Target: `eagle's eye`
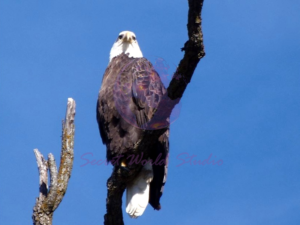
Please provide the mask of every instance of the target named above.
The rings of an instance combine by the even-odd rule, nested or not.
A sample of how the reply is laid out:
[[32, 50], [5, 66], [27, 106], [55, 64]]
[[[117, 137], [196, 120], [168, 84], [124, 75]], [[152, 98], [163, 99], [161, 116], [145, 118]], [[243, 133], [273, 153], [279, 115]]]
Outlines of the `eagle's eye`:
[[135, 35], [134, 37], [133, 35], [132, 38], [135, 42], [136, 38]]
[[121, 39], [123, 38], [123, 35], [119, 35], [118, 38]]

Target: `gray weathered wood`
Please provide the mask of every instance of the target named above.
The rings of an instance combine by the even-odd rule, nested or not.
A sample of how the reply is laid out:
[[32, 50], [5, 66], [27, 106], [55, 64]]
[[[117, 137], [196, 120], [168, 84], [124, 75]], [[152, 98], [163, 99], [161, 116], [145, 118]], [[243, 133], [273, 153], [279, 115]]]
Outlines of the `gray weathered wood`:
[[[34, 151], [36, 158], [38, 166], [40, 183], [40, 189], [39, 197], [36, 199], [36, 203], [33, 209], [33, 217], [32, 215], [34, 225], [52, 225], [52, 220], [54, 211], [59, 205], [62, 200], [65, 193], [66, 192], [69, 179], [70, 178], [73, 165], [74, 151], [73, 152], [74, 139], [75, 125], [74, 127], [75, 109], [76, 105], [74, 100], [72, 98], [68, 98], [67, 109], [65, 121], [63, 122], [62, 143], [60, 166], [58, 172], [54, 156], [50, 153], [48, 156], [48, 160], [46, 161], [41, 153], [36, 148]], [[50, 174], [50, 186], [48, 189], [48, 169]]]

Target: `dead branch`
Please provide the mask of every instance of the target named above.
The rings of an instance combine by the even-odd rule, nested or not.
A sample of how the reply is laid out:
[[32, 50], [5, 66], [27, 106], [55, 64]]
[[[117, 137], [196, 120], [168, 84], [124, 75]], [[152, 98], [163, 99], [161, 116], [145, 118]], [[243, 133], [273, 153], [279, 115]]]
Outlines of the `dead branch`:
[[[188, 25], [187, 23], [188, 35], [188, 40], [182, 49], [185, 53], [183, 58], [180, 62], [178, 67], [171, 81], [166, 94], [160, 103], [156, 112], [148, 125], [150, 127], [154, 127], [152, 125], [158, 121], [164, 121], [168, 124], [167, 118], [170, 116], [173, 109], [180, 100], [187, 86], [190, 81], [199, 61], [205, 56], [203, 41], [203, 36], [201, 26], [202, 19], [201, 18], [201, 13], [204, 0], [189, 0]], [[107, 212], [104, 217], [104, 225], [123, 225], [122, 206], [122, 196], [128, 181], [139, 172], [141, 166], [136, 164], [132, 164], [128, 171], [115, 166], [112, 174], [107, 183], [108, 193], [106, 202]], [[142, 138], [137, 143], [135, 147], [136, 153], [140, 152], [148, 146], [162, 134], [166, 131], [167, 127], [159, 130], [145, 129]]]
[[[67, 189], [68, 182], [71, 175], [73, 165], [74, 151], [73, 152], [74, 138], [75, 127], [74, 125], [75, 109], [76, 105], [74, 100], [71, 98], [68, 99], [66, 117], [63, 123], [62, 142], [61, 157], [59, 171], [57, 169], [54, 157], [51, 153], [48, 156], [48, 160], [45, 160], [42, 154], [36, 149], [34, 150], [38, 166], [40, 183], [39, 196], [36, 200], [36, 203], [33, 209], [33, 215], [32, 217], [34, 225], [51, 225], [54, 211], [60, 204]], [[48, 189], [48, 169], [50, 174], [50, 186]]]

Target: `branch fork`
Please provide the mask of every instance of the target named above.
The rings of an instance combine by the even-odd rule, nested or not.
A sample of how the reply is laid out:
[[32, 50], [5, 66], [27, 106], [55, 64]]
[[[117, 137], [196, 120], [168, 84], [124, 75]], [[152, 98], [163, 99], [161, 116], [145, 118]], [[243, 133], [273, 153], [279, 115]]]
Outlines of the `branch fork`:
[[[36, 200], [36, 203], [33, 209], [33, 215], [32, 217], [34, 225], [52, 225], [52, 220], [54, 212], [61, 202], [66, 191], [69, 179], [70, 178], [73, 165], [74, 151], [73, 152], [75, 125], [74, 127], [75, 109], [76, 105], [74, 100], [70, 97], [68, 100], [65, 120], [63, 121], [62, 144], [60, 166], [58, 172], [54, 156], [50, 153], [48, 156], [48, 160], [46, 160], [42, 154], [38, 149], [33, 149], [35, 154], [38, 167], [39, 175], [39, 196]], [[50, 175], [50, 187], [48, 187], [48, 170]]]

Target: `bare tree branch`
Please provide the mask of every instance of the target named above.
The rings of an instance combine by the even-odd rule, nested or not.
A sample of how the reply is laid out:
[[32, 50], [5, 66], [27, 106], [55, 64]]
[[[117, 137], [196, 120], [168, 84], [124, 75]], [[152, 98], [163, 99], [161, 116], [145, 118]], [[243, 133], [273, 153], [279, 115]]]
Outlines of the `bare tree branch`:
[[[40, 183], [40, 192], [39, 196], [36, 200], [36, 204], [33, 209], [33, 217], [32, 215], [34, 225], [52, 225], [52, 220], [54, 211], [58, 206], [62, 200], [65, 193], [67, 189], [68, 182], [71, 174], [73, 163], [74, 154], [73, 150], [75, 126], [74, 125], [75, 109], [76, 105], [73, 99], [69, 98], [68, 100], [66, 116], [65, 120], [63, 123], [62, 148], [61, 153], [61, 158], [59, 171], [58, 173], [54, 157], [51, 153], [48, 156], [48, 160], [46, 161], [41, 153], [36, 149], [34, 150], [36, 157], [39, 171]], [[48, 188], [48, 168], [50, 175], [50, 188]]]
[[[201, 26], [202, 19], [201, 18], [201, 13], [204, 0], [189, 0], [188, 24], [187, 25], [189, 38], [182, 49], [185, 53], [183, 58], [180, 62], [167, 90], [167, 94], [163, 98], [160, 103], [156, 112], [151, 120], [148, 124], [148, 129], [143, 130], [143, 136], [136, 144], [135, 149], [136, 155], [140, 152], [145, 153], [144, 158], [148, 158], [147, 153], [143, 150], [147, 149], [147, 146], [151, 146], [151, 143], [167, 130], [168, 124], [169, 122], [167, 118], [170, 116], [173, 109], [180, 100], [187, 86], [190, 81], [199, 61], [205, 56], [203, 41], [203, 36]], [[107, 212], [104, 217], [104, 225], [124, 225], [121, 205], [122, 207], [122, 196], [128, 182], [140, 171], [141, 167], [140, 165], [134, 163], [128, 167], [129, 170], [125, 170], [115, 165], [112, 175], [107, 182], [108, 193], [106, 202]], [[150, 129], [157, 121], [164, 122], [166, 126], [162, 129], [156, 130]]]
[[49, 209], [53, 209], [57, 195], [57, 175], [58, 175], [56, 163], [53, 155], [51, 154], [52, 153], [48, 154], [48, 164], [50, 175], [50, 189], [47, 197], [47, 201], [44, 207], [46, 207]]
[[62, 142], [61, 158], [59, 171], [58, 174], [58, 179], [57, 198], [56, 198], [53, 210], [55, 210], [58, 206], [62, 200], [65, 193], [67, 189], [68, 181], [71, 175], [71, 170], [72, 172], [74, 154], [73, 150], [74, 142], [74, 136], [75, 128], [74, 124], [75, 114], [75, 109], [76, 105], [74, 100], [70, 98], [69, 97], [68, 102], [66, 116], [63, 127]]
[[201, 26], [202, 22], [201, 13], [204, 0], [189, 0], [188, 25], [187, 23], [189, 41], [187, 41], [182, 49], [185, 53], [183, 58], [180, 62], [178, 67], [172, 79], [168, 88], [168, 95], [172, 101], [176, 99], [181, 98], [187, 86], [190, 81], [200, 59], [205, 56], [203, 40], [203, 35]]
[[47, 197], [48, 183], [48, 172], [47, 174], [48, 167], [47, 162], [44, 158], [44, 156], [37, 150], [39, 149], [34, 149], [34, 151], [36, 158], [38, 166], [39, 174], [39, 189], [40, 193], [39, 195], [39, 199], [43, 200]]

